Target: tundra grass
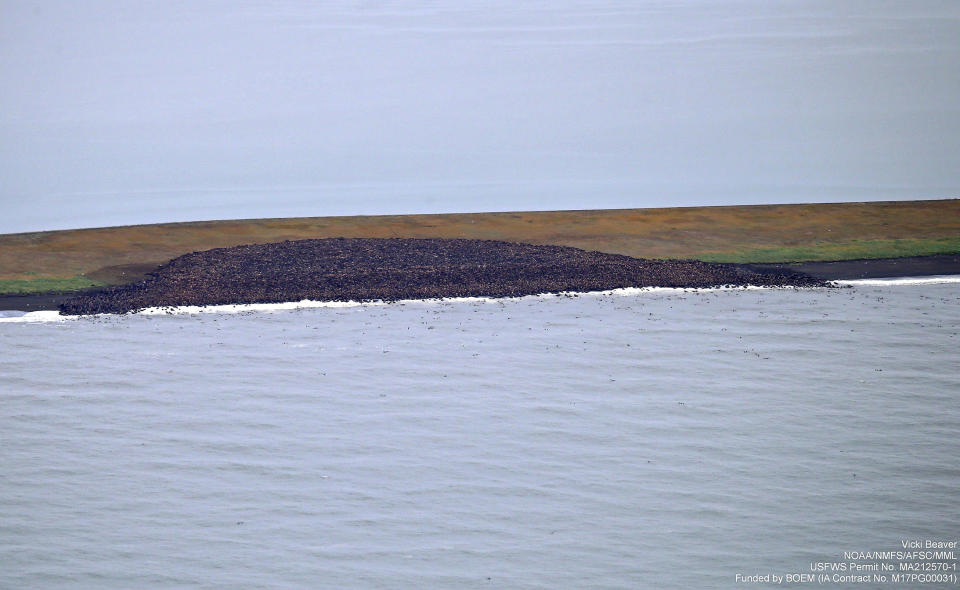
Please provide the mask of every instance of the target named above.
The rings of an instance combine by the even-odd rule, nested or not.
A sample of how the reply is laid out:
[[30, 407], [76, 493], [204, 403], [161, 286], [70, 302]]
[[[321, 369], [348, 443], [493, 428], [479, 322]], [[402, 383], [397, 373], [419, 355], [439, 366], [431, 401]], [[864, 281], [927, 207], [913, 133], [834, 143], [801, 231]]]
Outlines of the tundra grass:
[[82, 276], [75, 276], [70, 278], [52, 277], [41, 277], [29, 279], [12, 279], [0, 280], [0, 295], [22, 295], [61, 292], [72, 292], [87, 288], [103, 286], [105, 284]]

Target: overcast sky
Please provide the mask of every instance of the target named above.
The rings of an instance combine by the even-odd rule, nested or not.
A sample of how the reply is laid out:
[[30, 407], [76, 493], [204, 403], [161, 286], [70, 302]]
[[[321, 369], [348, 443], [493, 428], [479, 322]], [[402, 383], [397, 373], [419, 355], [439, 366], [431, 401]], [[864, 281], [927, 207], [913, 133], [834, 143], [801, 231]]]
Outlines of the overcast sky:
[[960, 197], [960, 1], [844, 2], [697, 1], [389, 2], [25, 2], [3, 0], [0, 14], [0, 232], [201, 219], [317, 215], [589, 208]]

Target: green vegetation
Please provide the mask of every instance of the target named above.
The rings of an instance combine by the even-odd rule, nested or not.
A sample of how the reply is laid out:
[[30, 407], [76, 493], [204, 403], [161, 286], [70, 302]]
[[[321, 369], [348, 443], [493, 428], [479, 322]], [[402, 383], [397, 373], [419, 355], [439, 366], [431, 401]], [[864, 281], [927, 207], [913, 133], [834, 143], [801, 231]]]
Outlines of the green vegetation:
[[41, 277], [25, 279], [0, 279], [0, 295], [32, 294], [58, 292], [72, 292], [87, 288], [104, 286], [104, 283], [92, 280], [83, 276], [76, 276], [68, 278], [56, 277]]
[[769, 263], [893, 258], [960, 253], [960, 238], [941, 238], [933, 239], [864, 240], [841, 243], [817, 243], [806, 246], [753, 249], [730, 252], [713, 252], [690, 256], [695, 259], [711, 262], [738, 263]]

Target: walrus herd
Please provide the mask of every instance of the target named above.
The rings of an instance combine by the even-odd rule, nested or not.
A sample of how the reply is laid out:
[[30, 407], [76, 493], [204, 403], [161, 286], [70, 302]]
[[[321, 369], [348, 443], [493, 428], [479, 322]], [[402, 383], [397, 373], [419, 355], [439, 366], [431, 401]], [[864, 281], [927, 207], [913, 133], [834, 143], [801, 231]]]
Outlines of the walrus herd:
[[304, 301], [370, 301], [479, 296], [510, 297], [544, 293], [596, 291], [627, 287], [793, 286], [805, 287], [826, 286], [824, 282], [804, 274], [779, 271], [762, 272], [738, 266], [685, 260], [647, 260], [568, 247], [467, 239], [327, 238], [249, 245], [195, 252], [173, 259], [140, 282], [76, 295], [60, 304], [61, 313], [69, 315], [131, 312], [151, 307]]

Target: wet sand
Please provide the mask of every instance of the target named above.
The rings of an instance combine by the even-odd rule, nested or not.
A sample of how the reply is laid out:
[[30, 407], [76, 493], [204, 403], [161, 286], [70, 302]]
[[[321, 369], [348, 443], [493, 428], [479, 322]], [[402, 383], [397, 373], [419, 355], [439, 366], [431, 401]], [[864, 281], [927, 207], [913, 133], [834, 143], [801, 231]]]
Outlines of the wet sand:
[[23, 311], [27, 312], [36, 311], [57, 310], [60, 303], [69, 298], [76, 295], [76, 293], [56, 293], [52, 294], [7, 295], [0, 296], [0, 311]]
[[960, 275], [960, 255], [937, 255], [933, 256], [880, 259], [873, 259], [786, 263], [754, 264], [746, 266], [759, 270], [787, 271], [800, 272], [825, 280], [864, 279], [913, 276]]

